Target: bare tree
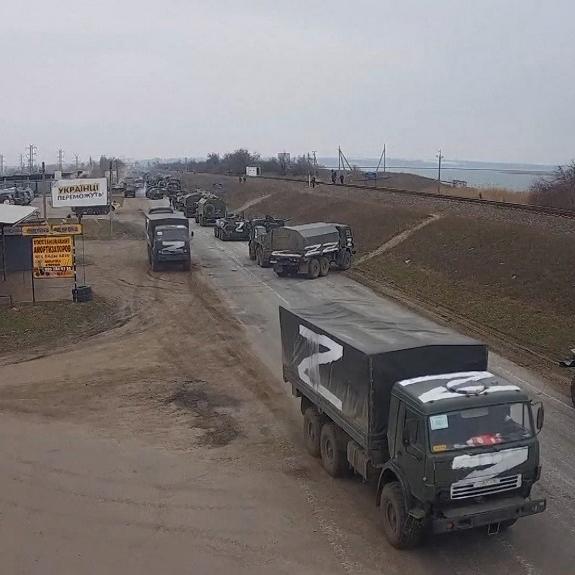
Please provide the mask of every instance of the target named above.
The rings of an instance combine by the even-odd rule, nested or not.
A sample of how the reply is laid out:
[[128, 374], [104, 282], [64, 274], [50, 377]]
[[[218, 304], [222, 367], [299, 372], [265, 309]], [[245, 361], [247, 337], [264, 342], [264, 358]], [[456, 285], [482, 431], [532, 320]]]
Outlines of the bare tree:
[[558, 167], [554, 172], [552, 178], [541, 178], [532, 184], [530, 190], [532, 194], [532, 203], [536, 205], [553, 207], [563, 209], [575, 210], [575, 160], [567, 166], [563, 167]]

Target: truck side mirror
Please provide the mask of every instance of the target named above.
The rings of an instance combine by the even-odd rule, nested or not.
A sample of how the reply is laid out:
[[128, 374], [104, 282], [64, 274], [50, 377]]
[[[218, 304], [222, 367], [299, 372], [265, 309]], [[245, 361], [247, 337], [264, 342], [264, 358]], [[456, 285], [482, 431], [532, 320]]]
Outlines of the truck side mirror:
[[533, 405], [537, 408], [536, 414], [536, 425], [537, 433], [539, 433], [542, 429], [544, 422], [544, 406], [542, 402], [539, 402]]

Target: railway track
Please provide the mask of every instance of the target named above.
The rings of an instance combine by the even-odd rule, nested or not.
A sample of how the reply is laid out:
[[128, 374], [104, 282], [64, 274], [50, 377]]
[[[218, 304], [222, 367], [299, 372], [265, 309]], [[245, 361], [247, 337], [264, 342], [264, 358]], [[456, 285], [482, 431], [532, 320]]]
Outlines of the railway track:
[[[476, 204], [503, 209], [521, 211], [571, 219], [575, 219], [575, 211], [558, 209], [558, 208], [520, 204], [475, 198], [470, 198], [459, 196], [454, 196], [443, 194], [434, 194], [427, 192], [384, 187], [376, 187], [358, 184], [344, 184], [343, 186], [329, 182], [321, 182], [321, 186], [329, 186], [342, 187], [407, 195], [438, 199], [443, 201], [461, 203]], [[270, 176], [259, 176], [260, 179], [305, 183], [304, 179]]]

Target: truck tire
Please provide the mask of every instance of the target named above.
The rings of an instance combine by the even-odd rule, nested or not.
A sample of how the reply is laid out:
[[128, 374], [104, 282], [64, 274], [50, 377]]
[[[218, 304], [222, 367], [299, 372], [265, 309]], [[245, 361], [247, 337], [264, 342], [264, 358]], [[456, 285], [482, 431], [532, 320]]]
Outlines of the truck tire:
[[259, 267], [266, 268], [271, 264], [266, 260], [264, 256], [263, 249], [261, 246], [257, 246], [256, 249], [256, 261]]
[[330, 268], [330, 262], [328, 258], [326, 257], [321, 257], [319, 261], [320, 261], [320, 271], [319, 275], [322, 277], [327, 276], [329, 272]]
[[338, 266], [340, 270], [347, 270], [351, 268], [352, 260], [352, 256], [351, 252], [347, 249], [341, 254], [339, 265], [340, 266]]
[[347, 461], [347, 456], [345, 451], [341, 446], [341, 442], [338, 436], [338, 431], [334, 424], [330, 423], [326, 423], [321, 427], [320, 442], [320, 451], [323, 467], [332, 477], [337, 478], [346, 475], [349, 469]]
[[186, 271], [190, 271], [191, 267], [191, 261], [188, 259], [184, 261], [183, 266], [183, 270]]
[[151, 262], [152, 271], [155, 272], [159, 271], [159, 269], [160, 267], [158, 262], [152, 258], [152, 264]]
[[307, 277], [310, 279], [316, 279], [319, 277], [320, 273], [320, 262], [317, 258], [313, 258], [309, 261], [308, 266], [308, 272]]
[[386, 538], [392, 546], [398, 549], [406, 549], [415, 547], [420, 543], [423, 532], [423, 523], [409, 516], [407, 510], [402, 488], [398, 481], [386, 483], [381, 494], [380, 507], [383, 518], [383, 527]]
[[309, 407], [305, 409], [304, 414], [303, 426], [305, 447], [309, 454], [315, 457], [319, 457], [321, 454], [320, 445], [321, 423], [321, 418], [314, 407]]

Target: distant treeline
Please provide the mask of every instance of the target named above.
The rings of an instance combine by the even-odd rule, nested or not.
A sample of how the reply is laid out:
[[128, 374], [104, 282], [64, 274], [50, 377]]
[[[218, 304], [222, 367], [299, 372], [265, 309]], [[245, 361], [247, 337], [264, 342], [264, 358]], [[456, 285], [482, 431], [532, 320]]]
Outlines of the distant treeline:
[[260, 167], [262, 173], [281, 175], [308, 175], [314, 168], [307, 156], [301, 155], [288, 162], [274, 158], [264, 159], [259, 154], [250, 152], [246, 149], [239, 149], [233, 152], [222, 155], [215, 153], [210, 153], [205, 160], [183, 160], [167, 163], [159, 163], [156, 168], [169, 170], [192, 171], [238, 176], [246, 174], [246, 167], [251, 166]]

